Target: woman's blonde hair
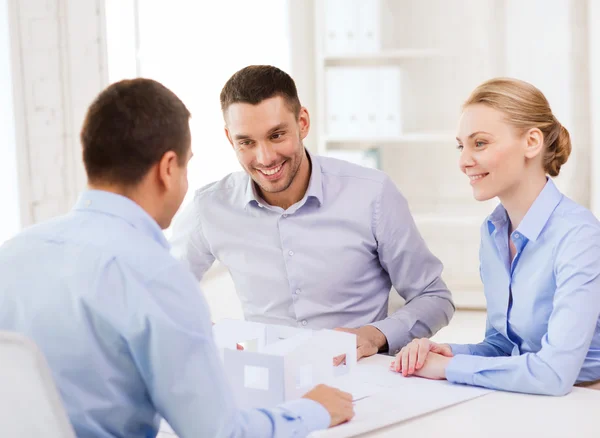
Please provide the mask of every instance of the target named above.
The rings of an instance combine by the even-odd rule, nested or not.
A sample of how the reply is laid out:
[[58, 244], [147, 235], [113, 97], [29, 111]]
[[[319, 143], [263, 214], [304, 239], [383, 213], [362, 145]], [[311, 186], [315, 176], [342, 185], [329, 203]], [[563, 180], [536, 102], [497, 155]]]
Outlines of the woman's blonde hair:
[[545, 146], [543, 162], [545, 172], [553, 177], [559, 174], [561, 166], [565, 164], [571, 152], [571, 142], [569, 133], [554, 116], [547, 100], [541, 91], [527, 82], [510, 78], [494, 78], [483, 83], [476, 88], [463, 105], [463, 109], [471, 104], [483, 104], [503, 112], [506, 116], [509, 123], [524, 131], [533, 128], [538, 128], [543, 133]]

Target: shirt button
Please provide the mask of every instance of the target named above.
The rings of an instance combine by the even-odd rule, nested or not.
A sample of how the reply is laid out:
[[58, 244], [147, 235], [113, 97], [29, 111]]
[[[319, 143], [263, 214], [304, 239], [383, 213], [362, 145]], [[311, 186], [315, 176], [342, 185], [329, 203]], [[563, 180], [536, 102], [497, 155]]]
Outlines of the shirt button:
[[514, 236], [515, 239], [519, 239], [520, 238], [520, 234], [519, 233], [515, 233]]
[[290, 250], [289, 253], [288, 251], [289, 256], [293, 256], [294, 254], [294, 252]]
[[286, 218], [288, 217], [288, 214], [283, 214], [283, 217]]
[[296, 289], [295, 292], [295, 294], [300, 294], [301, 290], [300, 289]]
[[303, 326], [306, 326], [307, 325], [307, 321], [305, 320], [303, 320], [302, 323]]

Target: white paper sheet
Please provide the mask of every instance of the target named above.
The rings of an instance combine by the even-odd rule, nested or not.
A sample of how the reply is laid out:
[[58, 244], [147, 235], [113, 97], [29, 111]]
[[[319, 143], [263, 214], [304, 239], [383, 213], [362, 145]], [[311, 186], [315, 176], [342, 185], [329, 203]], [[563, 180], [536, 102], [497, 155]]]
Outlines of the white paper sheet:
[[[491, 393], [491, 390], [469, 386], [452, 384], [446, 381], [435, 381], [414, 377], [404, 377], [400, 374], [389, 370], [390, 357], [378, 355], [360, 361], [351, 373], [337, 377], [326, 383], [353, 394], [355, 417], [349, 423], [330, 429], [312, 433], [309, 438], [343, 438], [352, 437], [387, 426], [394, 424]], [[160, 432], [166, 437], [172, 432], [169, 426], [163, 421]]]
[[328, 430], [316, 432], [310, 435], [311, 438], [344, 438], [354, 436], [393, 424], [475, 398], [488, 394], [493, 391], [481, 388], [452, 384], [446, 381], [435, 381], [414, 377], [405, 377], [388, 369], [391, 358], [383, 356], [375, 356], [360, 361], [354, 371], [347, 375], [338, 386], [334, 380], [331, 384], [352, 393], [355, 401], [355, 417], [348, 423]]
[[327, 384], [349, 393], [353, 395], [353, 401], [358, 401], [382, 391], [381, 387], [367, 383], [355, 378], [354, 373], [350, 373], [336, 378]]

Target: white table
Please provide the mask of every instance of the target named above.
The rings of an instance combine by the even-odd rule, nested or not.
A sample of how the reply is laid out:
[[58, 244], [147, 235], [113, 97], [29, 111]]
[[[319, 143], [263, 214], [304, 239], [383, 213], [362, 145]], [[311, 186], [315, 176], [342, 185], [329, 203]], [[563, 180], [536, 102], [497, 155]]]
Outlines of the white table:
[[545, 437], [569, 438], [574, 437], [600, 437], [600, 391], [580, 388], [574, 388], [572, 393], [564, 397], [529, 396], [502, 392], [495, 392], [485, 396], [376, 431], [361, 435], [370, 438], [397, 437], [438, 437], [451, 438], [455, 437], [468, 438], [472, 437], [501, 438], [526, 437], [530, 438]]
[[[424, 438], [428, 437], [457, 438], [506, 438], [525, 437], [529, 438], [546, 437], [552, 438], [589, 437], [600, 438], [600, 391], [574, 387], [571, 393], [563, 397], [536, 396], [504, 392], [492, 392], [477, 398], [383, 428], [359, 435], [363, 438], [406, 437]], [[370, 358], [363, 359], [360, 363], [377, 364], [388, 366], [391, 360], [390, 356], [378, 355]], [[164, 432], [159, 434], [159, 438], [171, 438], [175, 436]], [[325, 438], [335, 430], [321, 432], [320, 438]]]
[[[411, 437], [422, 438], [426, 437], [461, 438], [481, 437], [492, 438], [526, 437], [530, 438], [545, 437], [569, 438], [574, 437], [600, 437], [600, 391], [574, 387], [571, 393], [563, 397], [536, 396], [496, 391], [475, 399], [374, 431], [360, 435], [364, 438], [403, 437]], [[383, 365], [390, 363], [390, 356], [380, 356], [366, 359], [379, 362]]]

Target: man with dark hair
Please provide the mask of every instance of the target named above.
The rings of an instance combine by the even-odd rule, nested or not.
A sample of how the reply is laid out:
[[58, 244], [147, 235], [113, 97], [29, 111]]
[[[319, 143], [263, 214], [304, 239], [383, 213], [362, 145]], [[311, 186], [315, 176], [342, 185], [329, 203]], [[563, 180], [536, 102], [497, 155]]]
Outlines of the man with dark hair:
[[[338, 160], [309, 154], [302, 144], [310, 129], [309, 112], [301, 106], [293, 78], [273, 66], [249, 66], [235, 73], [226, 83], [221, 93], [221, 105], [225, 122], [225, 133], [245, 172], [234, 173], [197, 191], [194, 200], [175, 225], [172, 243], [174, 256], [186, 261], [199, 281], [216, 258], [229, 270], [242, 303], [245, 316], [249, 320], [311, 328], [338, 328], [357, 334], [357, 354], [359, 358], [386, 351], [396, 353], [414, 338], [429, 337], [450, 321], [454, 311], [451, 295], [441, 278], [442, 264], [427, 248], [416, 227], [405, 199], [385, 173]], [[407, 304], [391, 315], [387, 315], [389, 294], [392, 284]]]
[[167, 243], [161, 229], [168, 227], [187, 190], [187, 164], [192, 155], [188, 110], [177, 96], [154, 80], [138, 79], [117, 82], [102, 92], [90, 106], [81, 134], [84, 161], [89, 185], [70, 214], [27, 229], [0, 248], [0, 330], [18, 331], [35, 341], [47, 359], [77, 436], [143, 438], [156, 436], [161, 416], [165, 418], [180, 437], [296, 437], [349, 420], [353, 416], [352, 395], [321, 385], [299, 399], [272, 409], [241, 411], [236, 408], [214, 343], [208, 307], [191, 273], [169, 254]]

